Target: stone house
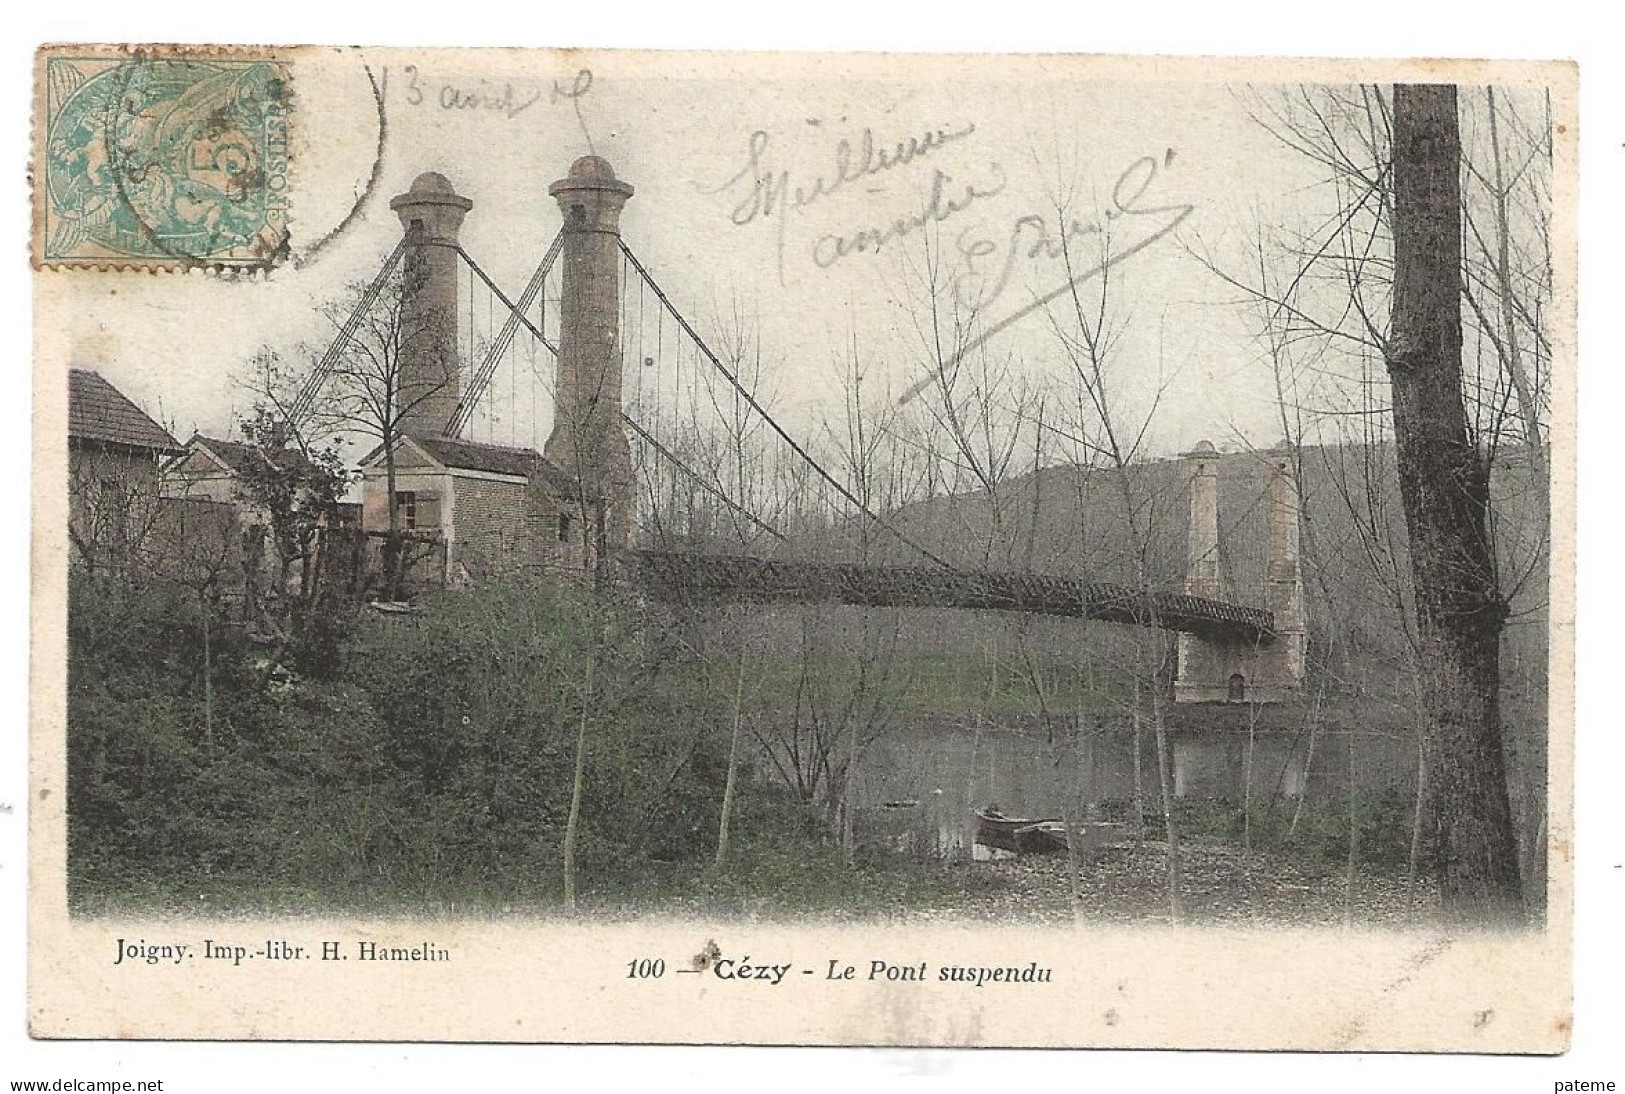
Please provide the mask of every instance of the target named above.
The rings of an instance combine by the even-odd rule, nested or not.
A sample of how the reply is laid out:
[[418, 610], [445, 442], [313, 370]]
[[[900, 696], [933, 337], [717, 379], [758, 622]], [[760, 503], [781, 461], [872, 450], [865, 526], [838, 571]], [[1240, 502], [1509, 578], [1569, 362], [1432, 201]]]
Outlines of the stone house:
[[69, 531], [71, 562], [92, 568], [125, 568], [134, 563], [159, 522], [162, 470], [166, 461], [184, 450], [172, 435], [96, 371], [76, 367], [69, 372]]
[[[294, 449], [268, 450], [251, 444], [207, 436], [198, 432], [186, 443], [184, 452], [165, 468], [163, 490], [166, 497], [201, 499], [236, 505], [246, 527], [263, 526], [270, 519], [264, 511], [243, 497], [238, 487], [241, 475], [253, 464], [274, 461], [277, 467], [292, 471], [308, 468], [310, 464], [304, 454]], [[359, 504], [340, 502], [337, 523], [342, 526], [360, 523]]]
[[197, 498], [238, 505], [244, 512], [245, 525], [264, 523], [264, 515], [247, 512], [250, 507], [238, 491], [239, 476], [253, 464], [274, 460], [278, 467], [295, 470], [309, 462], [296, 449], [271, 452], [254, 445], [211, 437], [198, 433], [187, 441], [184, 453], [166, 468], [164, 489], [166, 496]]
[[[215, 506], [231, 514], [232, 526], [241, 541], [244, 590], [251, 605], [269, 596], [299, 596], [307, 571], [319, 567], [333, 579], [352, 585], [364, 581], [368, 557], [361, 541], [361, 505], [341, 501], [331, 518], [323, 518], [308, 550], [291, 543], [279, 548], [273, 535], [271, 513], [242, 488], [243, 475], [268, 464], [279, 471], [298, 472], [315, 467], [298, 449], [272, 449], [197, 433], [186, 444], [185, 451], [165, 468], [163, 489], [166, 502], [173, 507]], [[297, 551], [284, 561], [282, 551]]]
[[[533, 577], [578, 574], [592, 567], [590, 540], [583, 532], [579, 492], [570, 478], [533, 449], [488, 444], [440, 436], [405, 435], [395, 445], [395, 499], [402, 529], [413, 539], [436, 539], [444, 544], [442, 582], [455, 585], [490, 577]], [[389, 531], [388, 472], [381, 445], [363, 458], [362, 526], [371, 537]]]

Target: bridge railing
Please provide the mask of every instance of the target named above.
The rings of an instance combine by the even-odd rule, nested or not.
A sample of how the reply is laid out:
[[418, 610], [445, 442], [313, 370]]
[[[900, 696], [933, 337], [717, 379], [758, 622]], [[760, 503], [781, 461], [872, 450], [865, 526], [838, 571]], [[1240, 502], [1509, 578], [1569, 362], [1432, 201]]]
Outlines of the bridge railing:
[[1130, 586], [1043, 574], [781, 560], [744, 556], [644, 550], [633, 554], [633, 572], [641, 590], [652, 597], [690, 601], [826, 602], [877, 607], [955, 608], [1018, 612], [1091, 619], [1164, 629], [1242, 643], [1265, 643], [1275, 636], [1273, 614], [1265, 609], [1177, 593], [1145, 593]]

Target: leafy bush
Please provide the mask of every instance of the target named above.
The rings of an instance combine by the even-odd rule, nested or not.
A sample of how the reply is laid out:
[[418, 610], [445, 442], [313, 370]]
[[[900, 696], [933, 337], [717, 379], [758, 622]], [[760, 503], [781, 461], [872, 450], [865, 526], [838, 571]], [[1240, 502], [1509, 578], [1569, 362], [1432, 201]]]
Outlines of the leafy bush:
[[376, 621], [363, 629], [350, 653], [353, 679], [367, 691], [395, 751], [393, 762], [427, 803], [448, 799], [461, 803], [444, 831], [430, 823], [423, 834], [451, 841], [470, 862], [489, 870], [541, 870], [540, 853], [551, 866], [568, 814], [577, 736], [585, 715], [587, 747], [582, 809], [583, 865], [650, 856], [685, 857], [712, 840], [724, 771], [715, 718], [683, 697], [669, 663], [650, 658], [641, 635], [628, 621], [570, 590], [490, 585], [436, 599], [420, 617]]
[[[1254, 847], [1278, 849], [1301, 858], [1328, 863], [1345, 863], [1349, 849], [1350, 805], [1346, 797], [1307, 801], [1295, 827], [1291, 825], [1296, 803], [1284, 802], [1271, 809], [1255, 803], [1250, 828]], [[1352, 806], [1358, 833], [1357, 861], [1368, 866], [1403, 866], [1409, 862], [1415, 799], [1392, 785], [1378, 794], [1356, 796]], [[1177, 832], [1184, 838], [1241, 841], [1248, 826], [1242, 803], [1227, 799], [1187, 798], [1174, 802], [1174, 818]], [[1148, 839], [1164, 839], [1161, 813], [1148, 808], [1144, 820]], [[1430, 852], [1424, 839], [1423, 857]]]
[[[493, 585], [440, 596], [415, 616], [364, 619], [340, 632], [342, 646], [322, 673], [303, 672], [292, 651], [257, 648], [214, 606], [159, 587], [104, 582], [75, 589], [70, 607], [69, 748], [70, 878], [79, 898], [145, 894], [159, 901], [238, 893], [331, 903], [550, 900], [560, 891], [560, 851], [569, 812], [577, 741], [585, 717], [586, 748], [577, 857], [582, 879], [634, 879], [652, 865], [707, 862], [714, 851], [726, 758], [725, 716], [683, 676], [683, 664], [652, 645], [635, 620], [572, 590]], [[736, 832], [785, 831], [779, 812], [762, 804], [766, 792], [746, 773], [737, 792]], [[203, 613], [210, 612], [211, 659], [202, 658]], [[805, 838], [805, 817], [788, 823]]]

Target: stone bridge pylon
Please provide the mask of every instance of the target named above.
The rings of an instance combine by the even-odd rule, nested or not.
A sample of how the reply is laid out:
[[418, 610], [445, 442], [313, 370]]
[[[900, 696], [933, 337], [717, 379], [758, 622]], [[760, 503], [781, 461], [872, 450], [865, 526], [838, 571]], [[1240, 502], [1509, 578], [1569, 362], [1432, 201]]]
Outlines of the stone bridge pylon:
[[[1262, 455], [1269, 463], [1264, 576], [1264, 607], [1272, 613], [1272, 633], [1250, 643], [1183, 632], [1179, 636], [1175, 702], [1282, 703], [1301, 699], [1305, 673], [1307, 634], [1300, 552], [1300, 498], [1291, 450], [1279, 447]], [[1190, 466], [1190, 515], [1185, 593], [1214, 600], [1233, 601], [1221, 564], [1218, 483], [1219, 454], [1211, 443], [1204, 440], [1182, 456]]]

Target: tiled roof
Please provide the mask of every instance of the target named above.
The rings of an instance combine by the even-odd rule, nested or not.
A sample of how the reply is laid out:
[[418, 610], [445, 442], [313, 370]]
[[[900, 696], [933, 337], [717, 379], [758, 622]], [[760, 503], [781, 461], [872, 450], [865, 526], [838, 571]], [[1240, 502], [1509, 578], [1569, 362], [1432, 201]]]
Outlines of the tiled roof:
[[167, 452], [180, 452], [183, 448], [172, 436], [134, 403], [95, 371], [75, 368], [69, 371], [69, 437], [79, 440], [99, 442]]
[[487, 444], [440, 436], [415, 436], [411, 438], [436, 460], [449, 468], [512, 475], [527, 478], [541, 478], [557, 494], [570, 494], [574, 492], [574, 481], [550, 461], [531, 448]]
[[290, 471], [302, 471], [310, 468], [310, 462], [304, 454], [296, 449], [264, 449], [254, 445], [196, 434], [188, 443], [188, 447], [202, 446], [225, 462], [235, 472], [241, 472], [257, 461], [270, 459], [275, 467]]
[[[402, 439], [418, 446], [432, 459], [448, 469], [493, 473], [543, 481], [555, 495], [562, 497], [578, 497], [574, 479], [532, 448], [489, 444], [442, 436], [421, 435], [414, 433]], [[382, 446], [377, 446], [360, 461], [363, 467], [375, 466], [383, 451]]]
[[534, 449], [485, 444], [446, 437], [413, 435], [412, 439], [433, 458], [447, 467], [528, 477], [542, 457]]

